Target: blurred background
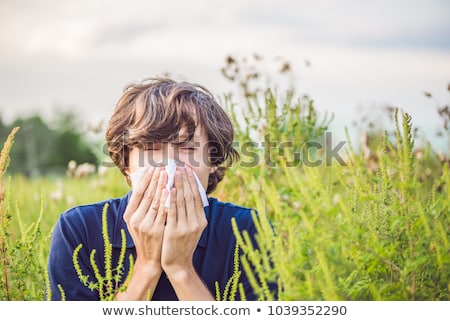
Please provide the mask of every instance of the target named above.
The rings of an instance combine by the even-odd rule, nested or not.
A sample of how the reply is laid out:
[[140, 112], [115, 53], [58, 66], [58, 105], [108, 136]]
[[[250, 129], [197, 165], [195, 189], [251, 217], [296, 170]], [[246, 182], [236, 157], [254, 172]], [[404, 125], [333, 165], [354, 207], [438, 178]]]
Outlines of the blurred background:
[[336, 140], [345, 139], [345, 126], [357, 137], [364, 128], [377, 126], [386, 121], [385, 111], [396, 106], [411, 114], [417, 137], [417, 144], [429, 139], [436, 150], [448, 153], [449, 143], [441, 131], [443, 118], [439, 113], [449, 103], [450, 59], [450, 2], [446, 0], [372, 1], [343, 0], [295, 1], [282, 0], [214, 1], [152, 1], [146, 0], [112, 1], [0, 0], [0, 132], [2, 143], [13, 126], [21, 125], [11, 156], [13, 160], [9, 169], [30, 176], [65, 172], [68, 161], [96, 163], [105, 155], [103, 143], [104, 126], [127, 83], [153, 76], [168, 74], [178, 79], [201, 83], [219, 96], [234, 90], [236, 86], [221, 72], [230, 56], [244, 60], [248, 57], [259, 63], [258, 70], [266, 75], [265, 79], [283, 90], [293, 87], [298, 95], [309, 95], [319, 113], [334, 113], [334, 119], [329, 126]]

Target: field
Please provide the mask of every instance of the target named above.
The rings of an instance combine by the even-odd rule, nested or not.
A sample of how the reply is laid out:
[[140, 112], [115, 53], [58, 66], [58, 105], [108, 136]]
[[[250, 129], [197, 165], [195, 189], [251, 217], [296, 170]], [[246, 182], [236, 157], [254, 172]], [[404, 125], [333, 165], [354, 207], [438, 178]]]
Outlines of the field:
[[[245, 233], [238, 233], [239, 243], [245, 254], [240, 263], [242, 270], [253, 275], [253, 284], [263, 301], [273, 297], [265, 289], [265, 284], [277, 277], [280, 285], [279, 300], [450, 300], [450, 175], [448, 158], [438, 156], [431, 148], [416, 151], [412, 134], [413, 119], [398, 110], [394, 115], [395, 131], [370, 133], [370, 143], [364, 146], [347, 143], [340, 150], [337, 142], [329, 146], [327, 120], [319, 119], [310, 101], [295, 101], [289, 96], [279, 99], [267, 91], [263, 101], [248, 99], [241, 118], [231, 103], [226, 103], [236, 125], [236, 137], [242, 156], [239, 163], [229, 169], [224, 180], [212, 196], [257, 209], [259, 252], [252, 249], [246, 241]], [[20, 175], [8, 176], [6, 172], [8, 150], [14, 147], [9, 139], [5, 144], [0, 165], [2, 198], [1, 207], [0, 300], [43, 300], [47, 282], [46, 266], [51, 230], [59, 215], [72, 206], [124, 195], [129, 189], [117, 169], [78, 178], [69, 177], [29, 179]], [[272, 234], [268, 217], [277, 234]], [[226, 294], [219, 294], [221, 299], [230, 299]], [[254, 270], [247, 269], [250, 262], [255, 266]]]

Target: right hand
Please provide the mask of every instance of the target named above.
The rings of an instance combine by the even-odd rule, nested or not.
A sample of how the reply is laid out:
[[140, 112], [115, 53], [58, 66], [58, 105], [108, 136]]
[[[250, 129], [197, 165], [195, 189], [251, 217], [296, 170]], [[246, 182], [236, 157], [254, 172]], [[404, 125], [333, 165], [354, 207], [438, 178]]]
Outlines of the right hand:
[[167, 174], [163, 167], [150, 167], [143, 176], [138, 185], [134, 188], [125, 212], [124, 218], [135, 245], [137, 257], [136, 261], [136, 265], [142, 265], [148, 268], [162, 270], [161, 263], [161, 252], [167, 212], [166, 213], [165, 203], [168, 193], [164, 192], [167, 181]]

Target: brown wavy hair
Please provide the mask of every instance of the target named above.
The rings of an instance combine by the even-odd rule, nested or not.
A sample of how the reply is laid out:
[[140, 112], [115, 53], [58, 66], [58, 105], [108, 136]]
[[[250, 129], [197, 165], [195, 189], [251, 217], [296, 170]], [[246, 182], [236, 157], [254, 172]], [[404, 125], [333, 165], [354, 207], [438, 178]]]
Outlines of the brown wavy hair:
[[223, 178], [227, 168], [239, 158], [239, 153], [233, 148], [234, 129], [229, 117], [207, 89], [199, 85], [187, 82], [180, 82], [167, 78], [152, 78], [139, 83], [134, 83], [127, 86], [117, 104], [108, 124], [106, 132], [106, 138], [109, 154], [112, 160], [126, 178], [130, 186], [130, 179], [126, 171], [128, 167], [128, 154], [132, 148], [150, 142], [176, 142], [181, 128], [185, 127], [187, 131], [187, 140], [191, 140], [198, 125], [207, 133], [209, 160], [210, 165], [217, 168], [209, 177], [206, 193], [211, 193]]

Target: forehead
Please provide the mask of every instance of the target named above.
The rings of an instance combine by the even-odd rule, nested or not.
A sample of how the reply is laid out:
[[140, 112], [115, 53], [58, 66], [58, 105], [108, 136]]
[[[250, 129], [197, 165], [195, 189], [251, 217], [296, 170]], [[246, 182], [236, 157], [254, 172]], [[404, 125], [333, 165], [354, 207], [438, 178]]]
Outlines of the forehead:
[[[195, 129], [194, 136], [193, 134], [192, 140], [200, 142], [207, 141], [207, 136], [205, 131], [201, 125], [198, 125]], [[183, 126], [180, 130], [178, 134], [179, 140], [187, 140], [187, 139], [189, 135], [188, 128], [187, 130], [186, 126]]]

